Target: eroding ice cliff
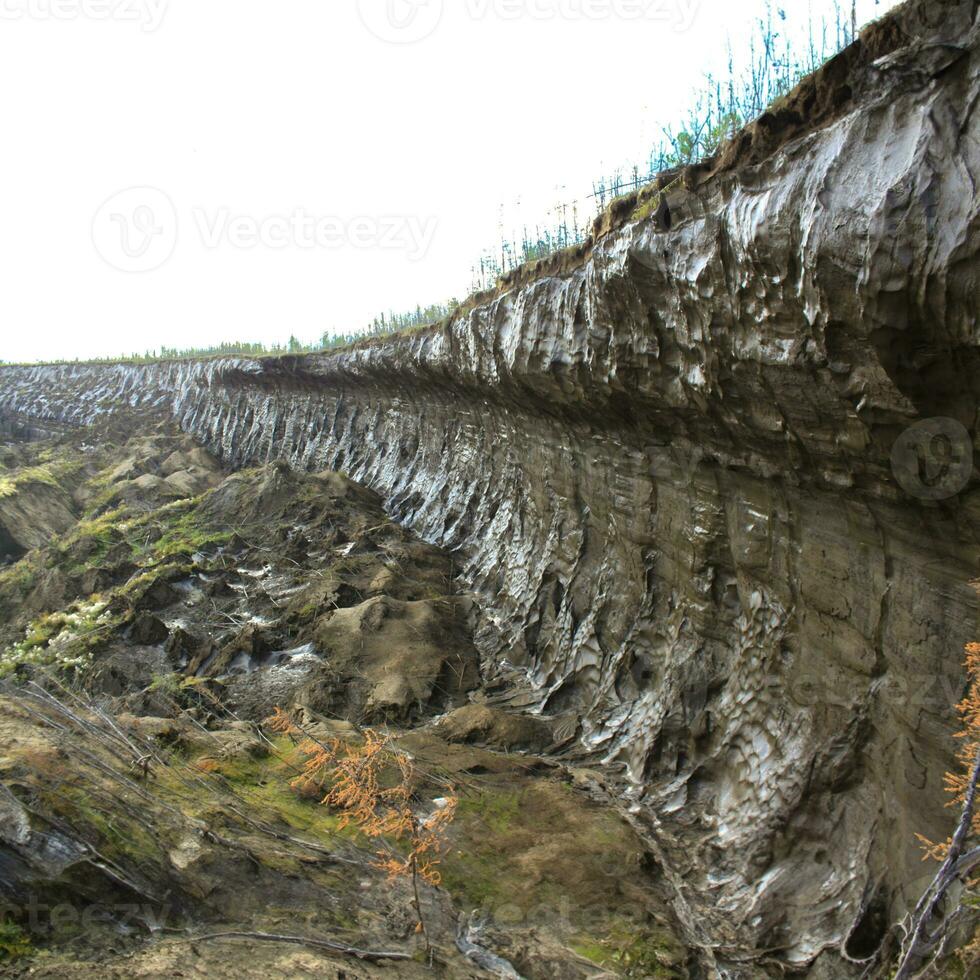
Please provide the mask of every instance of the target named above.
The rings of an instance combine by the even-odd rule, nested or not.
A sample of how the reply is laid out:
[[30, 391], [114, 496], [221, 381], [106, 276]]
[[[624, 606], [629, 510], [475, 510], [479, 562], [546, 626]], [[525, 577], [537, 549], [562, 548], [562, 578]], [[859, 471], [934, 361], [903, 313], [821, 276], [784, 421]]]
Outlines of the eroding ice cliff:
[[620, 204], [581, 253], [521, 276], [436, 329], [326, 356], [182, 363], [7, 368], [0, 371], [0, 404], [9, 424], [87, 424], [106, 411], [161, 409], [231, 466], [283, 458], [303, 470], [339, 469], [381, 493], [391, 514], [435, 543], [459, 549], [460, 572], [484, 606], [479, 639], [487, 673], [498, 674], [506, 697], [556, 717], [629, 788], [637, 821], [657, 850], [690, 941], [724, 964], [767, 957], [840, 977], [843, 956], [866, 957], [917, 892], [924, 871], [913, 832], [941, 839], [949, 830], [942, 792], [965, 641], [976, 638], [980, 496], [970, 461], [978, 433], [980, 252], [980, 27], [976, 0], [926, 0], [900, 9], [750, 129], [722, 159], [666, 180], [665, 208], [645, 198]]

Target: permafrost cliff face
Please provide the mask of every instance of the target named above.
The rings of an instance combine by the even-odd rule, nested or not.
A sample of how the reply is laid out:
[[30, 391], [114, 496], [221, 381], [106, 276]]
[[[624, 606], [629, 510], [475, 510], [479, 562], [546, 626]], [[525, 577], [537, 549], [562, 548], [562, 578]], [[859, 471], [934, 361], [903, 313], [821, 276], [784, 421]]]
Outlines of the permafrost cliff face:
[[842, 958], [868, 955], [927, 875], [913, 833], [948, 834], [941, 773], [949, 767], [963, 643], [976, 637], [980, 499], [971, 463], [977, 438], [980, 278], [980, 97], [977, 2], [929, 2], [905, 8], [825, 75], [839, 109], [757, 159], [683, 177], [654, 216], [629, 219], [600, 238], [580, 264], [519, 283], [438, 329], [330, 356], [172, 364], [8, 368], [0, 371], [0, 404], [9, 424], [88, 423], [103, 413], [131, 408], [164, 410], [232, 466], [282, 458], [303, 469], [339, 469], [383, 494], [391, 514], [434, 542], [460, 549], [460, 575], [481, 598], [484, 668], [513, 702], [568, 719], [566, 731], [624, 780], [634, 813], [659, 858], [689, 940], [724, 970], [769, 959], [811, 968], [813, 975], [846, 976]]

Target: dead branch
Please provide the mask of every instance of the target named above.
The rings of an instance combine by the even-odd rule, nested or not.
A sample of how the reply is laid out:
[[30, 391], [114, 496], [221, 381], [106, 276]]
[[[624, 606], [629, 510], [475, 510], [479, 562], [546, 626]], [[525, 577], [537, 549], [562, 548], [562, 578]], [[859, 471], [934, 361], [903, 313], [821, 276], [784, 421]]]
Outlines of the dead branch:
[[364, 961], [377, 962], [383, 960], [409, 960], [413, 958], [411, 954], [393, 951], [373, 951], [361, 949], [330, 940], [242, 931], [229, 931], [192, 937], [182, 941], [191, 942], [199, 942], [226, 939], [240, 939], [300, 945], [353, 957]]

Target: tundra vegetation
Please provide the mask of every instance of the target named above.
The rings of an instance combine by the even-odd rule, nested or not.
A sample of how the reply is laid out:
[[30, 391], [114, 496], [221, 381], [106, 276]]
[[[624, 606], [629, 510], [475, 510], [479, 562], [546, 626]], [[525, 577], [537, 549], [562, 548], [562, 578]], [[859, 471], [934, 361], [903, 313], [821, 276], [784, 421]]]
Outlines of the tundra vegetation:
[[[5, 448], [2, 462], [16, 492], [0, 500], [0, 531], [23, 536], [20, 507], [36, 493], [22, 474], [44, 464], [52, 476], [51, 497], [31, 514], [45, 536], [0, 567], [0, 816], [0, 852], [13, 870], [0, 885], [0, 956], [5, 974], [63, 978], [233, 970], [242, 975], [292, 975], [342, 958], [369, 972], [392, 960], [403, 976], [473, 976], [490, 963], [497, 974], [539, 978], [614, 968], [622, 976], [686, 977], [688, 957], [643, 843], [601, 779], [544, 752], [556, 740], [549, 722], [487, 703], [468, 623], [469, 596], [457, 592], [453, 559], [388, 520], [376, 496], [336, 473], [300, 474], [274, 464], [230, 474], [185, 436], [147, 420]], [[54, 838], [68, 865], [52, 866], [45, 840]]]

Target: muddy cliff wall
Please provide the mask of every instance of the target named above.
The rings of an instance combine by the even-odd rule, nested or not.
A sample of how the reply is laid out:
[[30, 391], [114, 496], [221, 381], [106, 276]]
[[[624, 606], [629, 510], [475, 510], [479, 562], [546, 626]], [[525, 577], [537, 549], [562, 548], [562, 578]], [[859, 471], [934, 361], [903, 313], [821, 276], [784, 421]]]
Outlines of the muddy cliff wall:
[[[676, 895], [689, 938], [729, 965], [760, 951], [801, 966], [832, 949], [865, 956], [880, 938], [880, 925], [913, 897], [926, 870], [912, 835], [948, 833], [941, 774], [949, 764], [963, 642], [976, 638], [980, 495], [972, 464], [980, 384], [980, 53], [976, 2], [918, 2], [890, 21], [883, 51], [867, 50], [836, 79], [840, 110], [762, 157], [702, 174], [691, 173], [666, 193], [668, 215], [635, 216], [599, 239], [584, 260], [552, 275], [540, 275], [470, 309], [440, 329], [329, 356], [151, 365], [51, 366], [0, 370], [0, 409], [11, 419], [86, 425], [103, 413], [151, 406], [173, 414], [180, 424], [233, 466], [280, 458], [307, 469], [339, 468], [383, 494], [390, 513], [437, 543], [460, 549], [460, 575], [481, 596], [487, 673], [498, 672], [516, 701], [569, 719], [567, 729], [612, 772], [624, 777]], [[844, 976], [837, 952], [822, 955], [813, 970]]]

